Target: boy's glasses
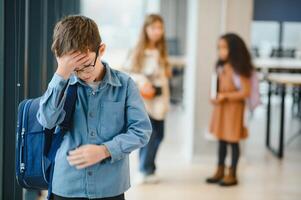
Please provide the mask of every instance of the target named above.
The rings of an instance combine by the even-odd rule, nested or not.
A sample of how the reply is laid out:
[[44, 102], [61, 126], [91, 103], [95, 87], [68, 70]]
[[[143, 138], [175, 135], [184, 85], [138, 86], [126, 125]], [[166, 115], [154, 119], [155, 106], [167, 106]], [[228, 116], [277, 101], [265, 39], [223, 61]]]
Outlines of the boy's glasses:
[[100, 46], [98, 46], [96, 53], [96, 54], [93, 64], [85, 65], [80, 70], [76, 70], [76, 72], [90, 72], [94, 70], [97, 60], [99, 54], [99, 50]]

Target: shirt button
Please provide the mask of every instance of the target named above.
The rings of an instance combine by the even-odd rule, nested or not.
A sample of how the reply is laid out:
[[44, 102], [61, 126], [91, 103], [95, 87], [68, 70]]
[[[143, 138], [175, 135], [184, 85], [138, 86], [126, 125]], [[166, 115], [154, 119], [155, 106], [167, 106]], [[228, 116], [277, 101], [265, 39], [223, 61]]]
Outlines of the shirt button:
[[95, 136], [95, 132], [93, 130], [90, 134], [91, 136]]
[[93, 97], [95, 94], [94, 90], [92, 93]]
[[89, 117], [93, 118], [93, 113], [91, 111], [89, 114]]
[[92, 176], [93, 173], [90, 171], [88, 173], [89, 176]]

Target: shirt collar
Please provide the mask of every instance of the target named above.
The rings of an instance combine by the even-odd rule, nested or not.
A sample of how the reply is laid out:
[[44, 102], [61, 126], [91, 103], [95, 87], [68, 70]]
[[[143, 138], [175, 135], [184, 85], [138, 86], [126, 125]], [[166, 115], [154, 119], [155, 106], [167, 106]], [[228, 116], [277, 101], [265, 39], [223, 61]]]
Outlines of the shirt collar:
[[[103, 61], [101, 61], [103, 65], [105, 68], [105, 75], [101, 81], [102, 82], [106, 84], [109, 84], [116, 87], [122, 86], [121, 82], [116, 73], [109, 65], [109, 64]], [[70, 82], [69, 80], [70, 85], [73, 85], [77, 83], [86, 84], [81, 80], [74, 74], [70, 77]]]

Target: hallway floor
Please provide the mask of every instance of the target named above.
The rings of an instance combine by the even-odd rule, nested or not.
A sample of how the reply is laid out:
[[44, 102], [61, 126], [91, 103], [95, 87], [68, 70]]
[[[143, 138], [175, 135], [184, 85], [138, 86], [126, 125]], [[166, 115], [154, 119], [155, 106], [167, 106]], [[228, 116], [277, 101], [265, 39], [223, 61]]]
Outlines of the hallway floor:
[[[206, 177], [211, 175], [215, 169], [215, 165], [216, 159], [215, 155], [209, 154], [201, 155], [200, 159], [192, 163], [188, 162], [183, 153], [183, 140], [185, 132], [184, 120], [182, 119], [183, 113], [182, 109], [178, 107], [173, 108], [167, 119], [166, 130], [166, 134], [158, 156], [157, 164], [157, 174], [160, 180], [159, 184], [139, 185], [134, 182], [138, 176], [138, 168], [137, 151], [131, 154], [131, 165], [132, 187], [126, 194], [126, 200], [222, 200], [301, 200], [301, 135], [292, 140], [288, 144], [288, 141], [301, 127], [300, 121], [292, 119], [290, 115], [290, 109], [287, 109], [286, 118], [286, 131], [285, 138], [286, 138], [284, 159], [280, 160], [265, 148], [265, 109], [262, 105], [255, 114], [249, 126], [250, 136], [248, 140], [241, 145], [242, 153], [238, 174], [240, 183], [238, 186], [229, 188], [222, 188], [217, 185], [209, 185], [205, 183]], [[273, 145], [277, 144], [278, 132], [279, 125], [278, 120], [278, 109], [277, 102], [273, 108], [272, 123], [272, 131]]]
[[[180, 108], [168, 118], [166, 136], [157, 160], [158, 166], [157, 174], [161, 181], [157, 184], [143, 185], [136, 185], [133, 182], [133, 187], [126, 193], [127, 200], [198, 200], [202, 199], [209, 200], [262, 200], [301, 200], [301, 136], [297, 138], [285, 147], [285, 156], [282, 161], [272, 155], [265, 147], [265, 108], [259, 108], [250, 125], [250, 138], [242, 146], [242, 157], [240, 161], [239, 174], [240, 186], [229, 188], [222, 188], [216, 185], [209, 185], [205, 183], [205, 178], [213, 173], [215, 167], [216, 157], [205, 154], [199, 161], [192, 164], [186, 161], [181, 153], [181, 135], [183, 127], [181, 127], [179, 116]], [[293, 133], [300, 128], [300, 121], [287, 120], [287, 128], [289, 133]], [[134, 180], [137, 175], [137, 153], [131, 156], [132, 165], [131, 166], [132, 176]], [[272, 119], [274, 122], [274, 128], [278, 130], [278, 126], [277, 119]], [[294, 131], [290, 130], [292, 126], [296, 128]], [[286, 139], [293, 135], [287, 134]], [[276, 133], [273, 137], [278, 138]]]

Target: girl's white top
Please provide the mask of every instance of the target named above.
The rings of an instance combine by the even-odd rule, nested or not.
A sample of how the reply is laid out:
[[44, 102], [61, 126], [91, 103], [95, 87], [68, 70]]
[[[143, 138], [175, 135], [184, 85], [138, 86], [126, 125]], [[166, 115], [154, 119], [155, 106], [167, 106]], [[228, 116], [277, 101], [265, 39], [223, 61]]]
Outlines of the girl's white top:
[[130, 75], [136, 83], [139, 88], [143, 87], [144, 83], [150, 82], [153, 86], [162, 88], [162, 92], [161, 95], [156, 95], [152, 100], [144, 99], [145, 105], [148, 113], [153, 119], [160, 120], [164, 120], [169, 108], [169, 103], [170, 93], [169, 88], [168, 79], [166, 75], [164, 67], [159, 65], [159, 51], [155, 49], [149, 50], [151, 49], [146, 49], [144, 53], [144, 60], [141, 72], [139, 73], [132, 73], [133, 64], [133, 59], [131, 54], [123, 67]]

